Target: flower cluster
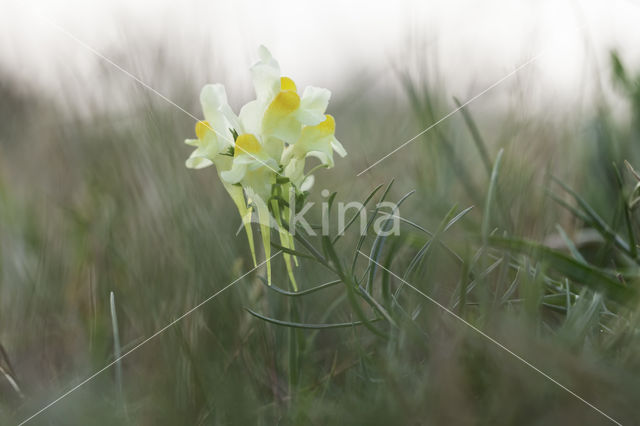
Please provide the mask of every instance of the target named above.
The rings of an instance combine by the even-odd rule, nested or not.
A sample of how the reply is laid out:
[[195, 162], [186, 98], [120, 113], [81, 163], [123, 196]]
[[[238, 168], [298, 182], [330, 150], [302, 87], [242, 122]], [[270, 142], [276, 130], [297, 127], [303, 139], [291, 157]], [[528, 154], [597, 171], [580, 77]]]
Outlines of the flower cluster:
[[[305, 173], [305, 162], [308, 157], [316, 157], [325, 168], [333, 167], [333, 151], [344, 157], [347, 153], [335, 137], [335, 119], [325, 113], [330, 97], [330, 90], [309, 86], [300, 95], [293, 79], [281, 75], [279, 64], [263, 45], [259, 49], [259, 61], [250, 68], [256, 95], [256, 99], [245, 104], [237, 116], [228, 105], [225, 87], [220, 84], [209, 84], [202, 89], [200, 99], [205, 120], [198, 122], [195, 127], [196, 139], [186, 139], [186, 144], [196, 147], [186, 162], [186, 167], [198, 169], [214, 165], [224, 186], [236, 205], [244, 225], [255, 265], [256, 260], [251, 221], [254, 210], [260, 225], [265, 255], [270, 258], [270, 228], [272, 223], [277, 224], [281, 246], [293, 249], [293, 237], [282, 224], [289, 217], [288, 205], [278, 201], [292, 192], [297, 196], [304, 194], [313, 186], [313, 176]], [[291, 282], [296, 289], [291, 263], [296, 259], [285, 253], [284, 257]], [[267, 261], [267, 274], [269, 283], [271, 278], [271, 266]]]

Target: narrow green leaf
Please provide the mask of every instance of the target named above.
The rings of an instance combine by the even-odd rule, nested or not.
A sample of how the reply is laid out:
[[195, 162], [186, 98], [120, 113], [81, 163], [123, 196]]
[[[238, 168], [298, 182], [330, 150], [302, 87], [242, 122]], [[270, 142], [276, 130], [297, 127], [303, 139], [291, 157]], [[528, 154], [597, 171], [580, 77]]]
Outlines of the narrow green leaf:
[[408, 279], [412, 271], [416, 268], [418, 264], [424, 257], [427, 253], [432, 244], [433, 241], [438, 239], [447, 226], [451, 221], [456, 209], [457, 209], [457, 205], [454, 205], [446, 214], [444, 218], [441, 221], [433, 237], [423, 245], [423, 246], [418, 252], [411, 260], [407, 269], [403, 275], [403, 279]]
[[264, 277], [259, 277], [262, 282], [264, 283], [267, 288], [285, 296], [295, 297], [308, 295], [322, 290], [328, 288], [332, 287], [342, 282], [341, 280], [330, 281], [326, 283], [316, 286], [312, 287], [308, 289], [295, 292], [288, 291], [274, 285], [269, 286]]
[[351, 272], [353, 275], [359, 256], [359, 252], [366, 238], [368, 231], [376, 216], [379, 209], [378, 205], [384, 201], [390, 190], [394, 182], [393, 178], [388, 185], [380, 198], [377, 203], [372, 216], [368, 221], [366, 225], [364, 234], [359, 237], [352, 263]]
[[[387, 236], [379, 234], [376, 237], [372, 246], [370, 257], [375, 262], [370, 262], [371, 268], [369, 274], [369, 278], [366, 286], [367, 292], [371, 293], [377, 268], [377, 262], [379, 261], [379, 257], [381, 253]], [[385, 221], [382, 227], [383, 232], [388, 231], [387, 225], [389, 224], [393, 217], [397, 215], [397, 210], [405, 200], [416, 191], [412, 190], [401, 198], [396, 204], [396, 208], [392, 213]], [[376, 210], [377, 215], [378, 210]]]
[[[292, 322], [271, 318], [258, 313], [250, 309], [246, 308], [245, 309], [248, 313], [257, 318], [273, 324], [288, 327], [307, 329], [326, 329], [343, 328], [364, 325], [366, 324], [362, 321], [348, 322], [343, 323], [323, 324], [314, 324], [306, 323]], [[375, 322], [380, 320], [382, 318], [373, 318], [366, 321], [370, 322]]]
[[[434, 234], [435, 233], [419, 225], [414, 222], [402, 217], [398, 216], [398, 219], [402, 222], [407, 224], [417, 229], [426, 234], [430, 237], [433, 237]], [[440, 239], [438, 239], [438, 243], [457, 261], [463, 265], [464, 261], [456, 252]], [[453, 219], [447, 226], [445, 230], [449, 229], [451, 225], [461, 218], [462, 216], [467, 214], [473, 207], [472, 205], [464, 210]]]
[[363, 298], [377, 311], [391, 324], [397, 328], [397, 324], [384, 307], [379, 304], [366, 290], [366, 289], [360, 286], [358, 288]]
[[[362, 206], [352, 217], [347, 223], [342, 231], [345, 232], [355, 221], [360, 215], [361, 210], [366, 208], [366, 206], [368, 203], [383, 185], [380, 184], [368, 195], [362, 204]], [[339, 233], [333, 238], [335, 239], [331, 242], [334, 244], [340, 239], [343, 234]]]
[[391, 274], [389, 273], [394, 257], [399, 251], [399, 247], [402, 241], [401, 239], [393, 239], [392, 246], [388, 252], [383, 262], [381, 282], [381, 291], [383, 300], [386, 307], [390, 309], [392, 305], [391, 302]]
[[355, 291], [356, 287], [351, 277], [344, 274], [342, 264], [332, 244], [329, 236], [322, 236], [322, 243], [323, 249], [329, 259], [333, 264], [335, 266], [337, 275], [339, 276], [344, 284], [347, 291], [348, 300], [356, 315], [362, 322], [365, 327], [378, 336], [386, 338], [388, 336], [384, 332], [371, 325], [366, 317], [362, 308], [358, 302]]
[[270, 243], [272, 247], [276, 248], [276, 249], [288, 254], [304, 258], [314, 259], [315, 261], [315, 257], [309, 254], [298, 251], [298, 250], [287, 248], [276, 243], [272, 241]]

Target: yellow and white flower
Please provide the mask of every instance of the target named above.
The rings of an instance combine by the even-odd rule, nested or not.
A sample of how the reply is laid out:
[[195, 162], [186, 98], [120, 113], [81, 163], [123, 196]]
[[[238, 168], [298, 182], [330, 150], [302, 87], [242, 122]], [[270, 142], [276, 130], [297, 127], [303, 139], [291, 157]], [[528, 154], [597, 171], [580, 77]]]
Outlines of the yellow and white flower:
[[324, 121], [314, 126], [304, 126], [298, 139], [294, 144], [288, 146], [283, 153], [281, 161], [286, 165], [284, 173], [296, 187], [304, 191], [310, 186], [309, 180], [312, 176], [305, 177], [304, 173], [305, 159], [308, 157], [314, 157], [318, 158], [323, 166], [330, 168], [334, 167], [333, 152], [335, 151], [342, 157], [346, 156], [346, 151], [342, 145], [335, 137], [335, 119], [330, 115], [326, 115]]
[[312, 86], [306, 87], [302, 95], [298, 94], [297, 86], [291, 78], [281, 75], [279, 64], [265, 47], [261, 46], [258, 51], [260, 60], [250, 68], [257, 99], [244, 107], [257, 110], [256, 116], [261, 117], [260, 128], [263, 135], [280, 139], [288, 144], [296, 141], [303, 125], [316, 125], [324, 120], [324, 116], [331, 94], [329, 90]]
[[[219, 176], [232, 168], [232, 160], [228, 153], [235, 144], [231, 130], [238, 126], [238, 119], [228, 105], [225, 87], [219, 84], [211, 84], [204, 87], [201, 92], [200, 98], [205, 120], [197, 122], [195, 127], [196, 139], [187, 139], [184, 143], [197, 147], [186, 161], [187, 168], [199, 169], [210, 166], [215, 164]], [[243, 192], [242, 187], [230, 184], [221, 179], [225, 188], [235, 203], [243, 222], [249, 243], [253, 261], [256, 266], [255, 248], [251, 226], [252, 211], [247, 205]]]
[[[260, 225], [265, 256], [270, 258], [270, 229], [272, 222], [277, 224], [281, 245], [286, 248], [293, 249], [293, 237], [283, 226], [283, 220], [289, 217], [287, 204], [280, 206], [273, 194], [287, 196], [290, 189], [300, 192], [308, 190], [313, 183], [313, 176], [305, 176], [305, 162], [308, 157], [318, 157], [321, 165], [328, 168], [333, 167], [333, 151], [344, 157], [347, 153], [335, 137], [335, 121], [332, 116], [325, 114], [331, 93], [326, 89], [309, 86], [300, 95], [292, 78], [281, 75], [279, 64], [265, 47], [261, 46], [259, 50], [259, 61], [250, 68], [257, 98], [242, 107], [237, 117], [229, 107], [224, 86], [217, 84], [204, 86], [200, 96], [205, 120], [196, 123], [196, 139], [186, 139], [186, 143], [196, 147], [186, 162], [187, 167], [197, 169], [215, 165], [220, 179], [233, 200], [242, 218], [255, 265], [256, 261], [251, 223], [252, 212], [255, 207]], [[297, 289], [291, 265], [292, 256], [284, 254], [285, 261], [293, 287]], [[267, 260], [267, 276], [270, 283], [271, 265]], [[288, 180], [276, 179], [287, 176]]]
[[[243, 133], [238, 135], [235, 142], [234, 155], [230, 169], [220, 173], [221, 180], [227, 184], [243, 189], [250, 204], [256, 208], [260, 225], [265, 255], [268, 259], [271, 253], [270, 238], [270, 231], [272, 220], [269, 210], [268, 202], [277, 176], [278, 162], [269, 155], [269, 151], [254, 133]], [[270, 282], [271, 272], [271, 264], [267, 261], [267, 272], [268, 282]]]

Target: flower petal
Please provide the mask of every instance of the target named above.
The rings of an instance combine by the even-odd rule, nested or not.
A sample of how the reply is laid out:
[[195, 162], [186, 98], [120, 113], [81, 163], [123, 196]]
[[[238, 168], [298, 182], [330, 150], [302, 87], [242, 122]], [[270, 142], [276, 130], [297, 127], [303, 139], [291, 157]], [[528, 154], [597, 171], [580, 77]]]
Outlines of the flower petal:
[[257, 98], [263, 100], [271, 100], [280, 90], [280, 68], [278, 63], [272, 56], [266, 47], [260, 46], [258, 50], [258, 54], [261, 59], [250, 68], [250, 69]]
[[345, 149], [341, 143], [334, 137], [331, 143], [332, 148], [342, 157], [346, 157], [347, 153]]
[[308, 175], [304, 180], [300, 186], [300, 191], [304, 192], [305, 191], [309, 191], [314, 184], [315, 180], [314, 176], [312, 175]]
[[304, 124], [309, 125], [316, 125], [320, 123], [325, 119], [324, 114], [328, 105], [331, 94], [331, 92], [327, 89], [309, 86], [304, 89], [297, 115], [299, 120]]
[[226, 91], [223, 85], [219, 84], [208, 84], [203, 87], [200, 96], [200, 100], [205, 118], [213, 130], [217, 135], [225, 140], [227, 145], [233, 140], [229, 129], [232, 128], [237, 130], [239, 126], [239, 120], [233, 112], [228, 104]]
[[284, 76], [283, 75], [280, 79], [280, 90], [283, 91], [289, 90], [297, 93], [297, 87], [295, 83], [291, 78]]
[[285, 169], [286, 167], [293, 157], [295, 153], [294, 146], [296, 145], [288, 145], [283, 151], [281, 159], [281, 164], [285, 165]]
[[185, 163], [187, 168], [196, 169], [201, 169], [213, 165], [213, 161], [205, 156], [204, 156], [202, 151], [199, 149], [195, 149]]
[[332, 143], [335, 139], [334, 135], [335, 125], [335, 121], [331, 115], [326, 115], [324, 121], [314, 126], [305, 126], [302, 130], [300, 137], [293, 147], [294, 154], [297, 158], [312, 156], [317, 157], [322, 163], [328, 167], [333, 167], [333, 152]]
[[318, 158], [320, 162], [328, 168], [332, 168], [334, 166], [334, 162], [331, 147], [327, 149], [323, 146], [315, 150], [308, 152], [307, 157], [314, 157]]
[[226, 119], [221, 111], [221, 107], [227, 103], [227, 98], [224, 86], [220, 84], [207, 84], [202, 88], [200, 95], [200, 100], [204, 116], [211, 127], [218, 135], [226, 137], [228, 132], [226, 128]]
[[247, 164], [242, 163], [234, 161], [231, 169], [220, 173], [220, 177], [226, 182], [231, 184], [235, 184], [240, 182], [245, 176], [247, 169]]
[[304, 172], [305, 162], [304, 157], [300, 158], [294, 158], [291, 158], [284, 170], [284, 176], [288, 177], [295, 186], [299, 188], [303, 182], [304, 176]]
[[301, 125], [296, 116], [296, 112], [300, 104], [300, 98], [295, 92], [289, 91], [284, 91], [277, 94], [266, 110], [262, 122], [262, 132], [268, 136], [274, 136], [283, 140], [289, 143], [293, 143], [298, 137], [300, 133]]
[[248, 133], [243, 133], [236, 138], [235, 144], [234, 157], [237, 157], [241, 155], [246, 154], [253, 156], [258, 155], [262, 151], [262, 147], [260, 143], [254, 134]]
[[262, 119], [265, 108], [265, 103], [257, 99], [247, 103], [241, 108], [239, 116], [240, 128], [236, 130], [240, 133], [245, 133], [258, 134], [261, 129]]
[[266, 155], [275, 162], [275, 168], [277, 168], [277, 159], [280, 159], [282, 156], [284, 148], [284, 142], [280, 139], [272, 137], [263, 137], [263, 150]]

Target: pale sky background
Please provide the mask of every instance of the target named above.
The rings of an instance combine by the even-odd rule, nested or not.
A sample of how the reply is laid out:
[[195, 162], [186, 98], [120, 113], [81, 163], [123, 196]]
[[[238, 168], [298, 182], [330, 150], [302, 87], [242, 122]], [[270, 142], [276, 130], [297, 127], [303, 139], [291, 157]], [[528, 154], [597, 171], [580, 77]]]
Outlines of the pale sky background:
[[640, 3], [633, 0], [587, 1], [544, 0], [524, 1], [406, 1], [388, 2], [329, 0], [318, 2], [287, 0], [267, 2], [241, 0], [173, 1], [78, 0], [20, 1], [9, 2], [2, 0], [0, 19], [0, 66], [47, 90], [54, 90], [69, 73], [92, 82], [92, 72], [100, 60], [42, 18], [46, 17], [96, 49], [107, 54], [115, 48], [131, 54], [126, 63], [130, 71], [145, 80], [145, 69], [135, 67], [136, 50], [130, 47], [143, 40], [151, 40], [170, 49], [171, 59], [192, 70], [212, 62], [225, 69], [224, 84], [246, 87], [249, 81], [248, 67], [255, 59], [255, 47], [266, 44], [278, 59], [284, 72], [302, 83], [334, 88], [354, 74], [369, 73], [384, 80], [391, 65], [424, 68], [435, 64], [446, 79], [447, 88], [468, 99], [541, 51], [546, 53], [525, 72], [535, 74], [538, 91], [543, 100], [571, 99], [586, 82], [585, 76], [601, 75], [608, 79], [608, 49], [617, 47], [626, 63], [640, 67]]

